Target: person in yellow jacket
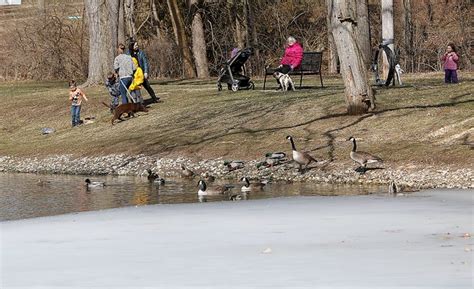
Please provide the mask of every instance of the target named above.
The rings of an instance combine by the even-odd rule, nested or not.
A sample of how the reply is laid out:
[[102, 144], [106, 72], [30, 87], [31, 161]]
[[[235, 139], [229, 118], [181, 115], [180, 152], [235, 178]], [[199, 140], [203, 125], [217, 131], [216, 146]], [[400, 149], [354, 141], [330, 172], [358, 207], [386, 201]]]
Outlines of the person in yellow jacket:
[[132, 82], [130, 86], [129, 85], [130, 94], [133, 99], [134, 103], [143, 103], [143, 99], [142, 99], [140, 90], [144, 81], [144, 75], [143, 70], [139, 67], [138, 62], [138, 61], [135, 57], [131, 57], [134, 63], [135, 69]]

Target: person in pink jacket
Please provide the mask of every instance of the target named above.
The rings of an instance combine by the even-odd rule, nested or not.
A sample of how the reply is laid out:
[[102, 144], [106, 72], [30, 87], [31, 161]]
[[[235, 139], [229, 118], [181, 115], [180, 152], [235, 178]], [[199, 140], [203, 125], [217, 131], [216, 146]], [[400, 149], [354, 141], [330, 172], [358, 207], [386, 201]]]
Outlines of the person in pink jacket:
[[451, 43], [447, 45], [446, 53], [442, 56], [441, 60], [442, 60], [444, 64], [445, 76], [445, 83], [458, 83], [457, 71], [458, 67], [457, 62], [458, 64], [459, 57], [456, 52], [455, 44]]
[[300, 43], [298, 43], [294, 37], [290, 36], [287, 40], [286, 48], [283, 56], [280, 62], [280, 65], [274, 70], [286, 74], [296, 69], [298, 69], [301, 64], [303, 57], [303, 49]]

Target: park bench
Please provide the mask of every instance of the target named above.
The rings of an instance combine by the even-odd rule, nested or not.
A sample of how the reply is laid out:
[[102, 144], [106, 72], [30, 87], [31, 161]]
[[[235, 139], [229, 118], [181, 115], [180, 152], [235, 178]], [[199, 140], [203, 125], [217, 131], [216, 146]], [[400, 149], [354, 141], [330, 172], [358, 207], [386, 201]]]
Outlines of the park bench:
[[[302, 84], [302, 80], [304, 75], [320, 75], [321, 87], [323, 87], [323, 83], [321, 71], [322, 57], [322, 52], [304, 52], [302, 62], [299, 68], [294, 70], [289, 73], [291, 75], [300, 75], [300, 83], [299, 87], [301, 88]], [[273, 68], [265, 67], [265, 73], [263, 89], [265, 90], [266, 82], [267, 75], [273, 75], [275, 69]]]

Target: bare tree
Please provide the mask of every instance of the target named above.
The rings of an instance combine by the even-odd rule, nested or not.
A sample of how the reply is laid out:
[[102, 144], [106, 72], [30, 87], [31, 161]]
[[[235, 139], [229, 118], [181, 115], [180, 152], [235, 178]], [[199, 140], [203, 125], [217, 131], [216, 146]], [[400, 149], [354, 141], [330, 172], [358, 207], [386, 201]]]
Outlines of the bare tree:
[[117, 12], [119, 8], [119, 0], [85, 0], [85, 4], [89, 27], [89, 59], [88, 78], [85, 85], [90, 85], [102, 82], [107, 73], [112, 70], [113, 61], [115, 49], [117, 45], [118, 14]]
[[196, 66], [197, 74], [198, 78], [208, 78], [209, 76], [208, 64], [206, 48], [205, 36], [200, 6], [203, 4], [203, 0], [188, 0], [188, 6], [191, 11], [191, 15], [193, 15], [192, 25], [191, 29], [192, 33], [192, 45], [194, 58]]
[[413, 72], [414, 70], [415, 59], [414, 58], [414, 49], [413, 45], [414, 29], [412, 17], [412, 9], [411, 0], [403, 0], [403, 10], [402, 8], [404, 19], [404, 31], [405, 65], [407, 71]]
[[356, 40], [356, 34], [355, 27], [357, 24], [355, 13], [356, 9], [354, 0], [350, 1], [338, 0], [326, 0], [328, 12], [331, 22], [330, 30], [333, 34], [340, 61], [341, 72], [345, 87], [345, 95], [348, 114], [361, 114], [365, 113], [370, 109], [375, 109], [375, 101], [372, 90], [368, 82], [368, 77], [361, 51]]
[[357, 0], [356, 3], [356, 17], [357, 25], [355, 26], [356, 36], [362, 55], [364, 59], [365, 66], [368, 70], [371, 64], [371, 60], [372, 52], [370, 41], [370, 27], [368, 13], [368, 4], [367, 0]]
[[[393, 12], [393, 0], [381, 0], [382, 26], [382, 44], [387, 45], [394, 54], [394, 35]], [[386, 54], [383, 52], [383, 64], [382, 68], [383, 74], [383, 78], [386, 79], [389, 72], [389, 62]]]
[[177, 0], [167, 0], [167, 2], [171, 18], [171, 20], [176, 41], [180, 51], [183, 60], [184, 78], [193, 78], [196, 76], [195, 73], [192, 60], [192, 54], [189, 45], [188, 37], [186, 33], [184, 21], [181, 13], [179, 8]]
[[328, 49], [328, 68], [330, 73], [338, 73], [337, 68], [338, 58], [336, 46], [335, 46], [333, 34], [331, 32], [331, 19], [329, 14], [328, 13], [326, 18], [328, 33], [327, 32]]
[[134, 0], [124, 0], [124, 13], [126, 25], [129, 37], [133, 37], [133, 39], [136, 35], [136, 28], [135, 23], [134, 16], [135, 5]]

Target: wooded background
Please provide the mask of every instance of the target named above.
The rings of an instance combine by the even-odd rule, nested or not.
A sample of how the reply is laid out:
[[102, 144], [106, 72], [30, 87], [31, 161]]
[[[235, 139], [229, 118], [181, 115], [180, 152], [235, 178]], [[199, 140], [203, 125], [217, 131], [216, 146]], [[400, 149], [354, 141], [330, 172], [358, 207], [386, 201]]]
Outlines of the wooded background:
[[[115, 11], [119, 22], [118, 42], [124, 42], [130, 35], [138, 40], [150, 59], [150, 78], [175, 78], [214, 77], [223, 61], [228, 58], [233, 47], [253, 46], [256, 53], [248, 62], [251, 75], [261, 75], [266, 64], [275, 64], [282, 55], [286, 38], [291, 34], [302, 43], [306, 51], [324, 51], [324, 73], [335, 73], [337, 68], [330, 60], [331, 50], [328, 40], [328, 11], [325, 0], [185, 0], [42, 0], [23, 0], [22, 6], [0, 7], [0, 41], [1, 55], [0, 80], [45, 79], [86, 79], [89, 72], [89, 57], [100, 57], [116, 52], [112, 46], [110, 52], [98, 51], [89, 51], [89, 20], [85, 4], [106, 6], [117, 1], [122, 9]], [[472, 8], [469, 0], [394, 0], [395, 47], [400, 50], [400, 63], [405, 72], [424, 72], [441, 70], [442, 66], [439, 59], [444, 52], [448, 43], [453, 42], [457, 45], [461, 69], [472, 70]], [[370, 45], [375, 48], [381, 41], [380, 1], [367, 0], [370, 29]], [[203, 55], [199, 55], [203, 50], [208, 61], [203, 62]], [[195, 25], [200, 22], [202, 26], [201, 33]]]

